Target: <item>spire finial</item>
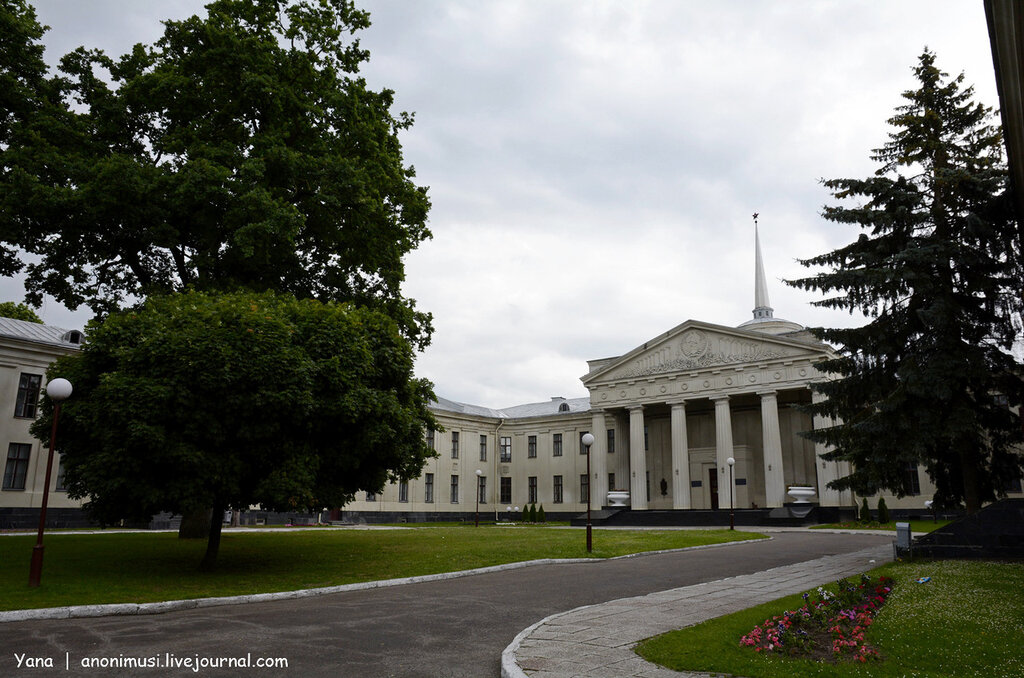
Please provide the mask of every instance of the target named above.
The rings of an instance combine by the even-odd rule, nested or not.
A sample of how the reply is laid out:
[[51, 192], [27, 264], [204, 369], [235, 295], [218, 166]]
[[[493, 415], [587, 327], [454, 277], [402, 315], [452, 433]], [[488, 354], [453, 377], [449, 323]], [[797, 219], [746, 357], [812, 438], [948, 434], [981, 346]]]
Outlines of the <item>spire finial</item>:
[[758, 231], [758, 221], [759, 213], [755, 212], [753, 215], [755, 230], [755, 307], [753, 311], [754, 320], [763, 319], [768, 319], [773, 317], [773, 310], [770, 305], [766, 280], [763, 263]]

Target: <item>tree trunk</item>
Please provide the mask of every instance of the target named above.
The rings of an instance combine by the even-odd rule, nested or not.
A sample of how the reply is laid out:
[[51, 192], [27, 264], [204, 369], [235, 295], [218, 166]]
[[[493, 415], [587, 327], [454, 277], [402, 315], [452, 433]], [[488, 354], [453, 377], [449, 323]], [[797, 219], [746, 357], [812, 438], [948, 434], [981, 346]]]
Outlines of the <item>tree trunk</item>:
[[179, 528], [178, 539], [207, 539], [209, 536], [210, 524], [210, 508], [196, 509], [184, 512], [182, 518]]
[[224, 508], [223, 503], [218, 502], [213, 508], [211, 512], [209, 524], [209, 534], [206, 552], [201, 563], [201, 569], [212, 569], [216, 561], [218, 555], [222, 528]]

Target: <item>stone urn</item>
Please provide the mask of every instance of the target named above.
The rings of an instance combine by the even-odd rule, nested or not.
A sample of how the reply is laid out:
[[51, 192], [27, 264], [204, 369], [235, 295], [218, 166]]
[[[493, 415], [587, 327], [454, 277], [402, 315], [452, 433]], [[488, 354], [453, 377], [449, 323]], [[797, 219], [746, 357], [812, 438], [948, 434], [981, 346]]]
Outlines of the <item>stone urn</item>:
[[787, 492], [789, 496], [793, 498], [795, 503], [802, 504], [810, 503], [807, 501], [816, 494], [815, 488], [808, 486], [791, 486]]
[[626, 507], [629, 503], [630, 496], [629, 491], [623, 490], [610, 490], [607, 497], [610, 507]]

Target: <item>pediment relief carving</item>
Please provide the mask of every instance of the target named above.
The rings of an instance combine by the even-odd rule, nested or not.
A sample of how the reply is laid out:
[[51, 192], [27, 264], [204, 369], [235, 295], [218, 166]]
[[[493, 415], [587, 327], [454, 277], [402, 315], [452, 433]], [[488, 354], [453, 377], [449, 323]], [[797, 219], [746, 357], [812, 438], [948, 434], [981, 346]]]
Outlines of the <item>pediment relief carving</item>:
[[691, 328], [634, 357], [601, 377], [605, 379], [625, 379], [722, 366], [727, 366], [809, 356], [810, 352], [768, 341], [759, 341], [738, 336], [712, 332], [698, 328]]

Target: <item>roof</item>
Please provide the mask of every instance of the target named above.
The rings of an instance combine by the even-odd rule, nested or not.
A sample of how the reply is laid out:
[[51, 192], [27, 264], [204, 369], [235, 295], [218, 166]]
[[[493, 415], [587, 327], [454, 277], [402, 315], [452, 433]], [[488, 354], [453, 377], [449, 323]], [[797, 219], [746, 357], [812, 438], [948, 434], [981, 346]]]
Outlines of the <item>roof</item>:
[[[433, 405], [435, 409], [448, 412], [501, 419], [515, 419], [551, 416], [561, 414], [575, 414], [590, 411], [590, 397], [574, 398], [552, 398], [548, 401], [513, 406], [501, 409], [494, 409], [460, 403], [443, 398], [437, 397]], [[562, 408], [563, 404], [568, 405], [568, 411]]]
[[[10, 338], [33, 343], [70, 348], [76, 348], [80, 345], [82, 333], [77, 330], [69, 330], [58, 327], [4, 317], [0, 317], [0, 337]], [[78, 332], [79, 341], [70, 340], [71, 332]]]

